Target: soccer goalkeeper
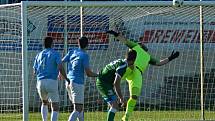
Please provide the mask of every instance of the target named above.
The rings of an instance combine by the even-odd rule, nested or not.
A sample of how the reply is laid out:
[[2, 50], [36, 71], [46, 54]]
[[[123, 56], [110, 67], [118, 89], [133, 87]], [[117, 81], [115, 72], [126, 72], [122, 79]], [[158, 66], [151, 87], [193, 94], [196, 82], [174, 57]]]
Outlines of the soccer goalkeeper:
[[130, 116], [133, 111], [137, 101], [138, 97], [141, 93], [142, 83], [142, 73], [145, 71], [149, 64], [151, 65], [160, 66], [164, 65], [171, 61], [179, 56], [179, 52], [178, 51], [174, 52], [173, 50], [172, 54], [168, 57], [160, 60], [158, 60], [154, 58], [148, 53], [146, 49], [141, 47], [140, 45], [125, 38], [123, 35], [112, 30], [106, 32], [113, 35], [114, 35], [116, 39], [124, 43], [129, 49], [134, 50], [137, 52], [137, 56], [135, 60], [134, 64], [137, 69], [133, 69], [132, 73], [126, 77], [129, 87], [130, 97], [128, 101], [127, 100], [127, 105], [125, 114], [122, 118], [122, 121], [128, 121], [129, 116]]
[[112, 62], [106, 65], [100, 72], [96, 82], [97, 89], [104, 99], [108, 104], [110, 108], [108, 112], [107, 121], [114, 121], [115, 113], [116, 113], [118, 109], [117, 96], [119, 100], [123, 107], [126, 103], [122, 95], [120, 85], [120, 81], [126, 77], [131, 73], [133, 69], [135, 69], [134, 65], [134, 61], [135, 61], [137, 55], [136, 51], [132, 50], [127, 53], [126, 59], [119, 59]]

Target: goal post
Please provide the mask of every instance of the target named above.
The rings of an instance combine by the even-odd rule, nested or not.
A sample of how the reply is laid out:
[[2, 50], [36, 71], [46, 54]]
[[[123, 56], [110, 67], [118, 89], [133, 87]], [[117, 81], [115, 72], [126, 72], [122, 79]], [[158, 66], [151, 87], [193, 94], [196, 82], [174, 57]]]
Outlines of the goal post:
[[[90, 56], [90, 65], [95, 72], [101, 70], [105, 65], [114, 60], [119, 59], [123, 59], [128, 48], [120, 42], [114, 40], [113, 36], [106, 34], [106, 31], [112, 29], [120, 32], [133, 41], [146, 45], [151, 55], [157, 59], [161, 59], [169, 56], [173, 50], [180, 52], [180, 57], [161, 67], [149, 66], [143, 76], [143, 85], [142, 90], [133, 114], [130, 120], [153, 120], [157, 121], [164, 120], [198, 120], [202, 119], [213, 120], [215, 111], [215, 58], [214, 54], [215, 48], [215, 1], [185, 1], [183, 7], [178, 7], [172, 6], [172, 1], [95, 1], [72, 2], [70, 1], [39, 1], [22, 1], [20, 4], [0, 5], [0, 73], [0, 121], [23, 119], [23, 121], [32, 120], [41, 120], [40, 111], [40, 106], [41, 102], [37, 93], [36, 86], [36, 79], [32, 69], [34, 57], [42, 50], [42, 41], [45, 36], [52, 36], [54, 39], [54, 49], [60, 52], [62, 57], [69, 51], [77, 47], [77, 39], [82, 35], [89, 38], [89, 47], [87, 51]], [[98, 92], [95, 85], [95, 78], [88, 78], [87, 76], [85, 86], [85, 101], [84, 108], [86, 121], [96, 121], [105, 120], [108, 108]], [[63, 120], [67, 120], [72, 107], [66, 92], [63, 81], [59, 81], [60, 107], [59, 119]], [[129, 96], [128, 86], [124, 79], [122, 85], [123, 94], [127, 100]], [[115, 117], [119, 121], [126, 109], [121, 108]], [[202, 11], [199, 10], [202, 5]]]
[[27, 32], [27, 8], [26, 4], [22, 2], [21, 5], [21, 17], [22, 33], [22, 82], [23, 80], [22, 85], [22, 91], [23, 97], [22, 95], [23, 105], [23, 121], [25, 121], [29, 120], [29, 101], [28, 97], [29, 98], [28, 94], [29, 90], [28, 85], [28, 74], [29, 76], [28, 71], [29, 67], [28, 66], [28, 55], [27, 57], [28, 49], [28, 41], [27, 36], [28, 38], [27, 34], [28, 30]]

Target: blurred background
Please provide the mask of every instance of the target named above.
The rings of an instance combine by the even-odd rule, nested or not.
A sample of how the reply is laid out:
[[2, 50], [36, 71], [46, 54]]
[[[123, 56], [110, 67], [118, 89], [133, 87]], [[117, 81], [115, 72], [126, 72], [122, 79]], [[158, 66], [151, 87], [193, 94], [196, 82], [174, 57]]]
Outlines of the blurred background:
[[[18, 3], [22, 1], [81, 1], [79, 0], [0, 0], [0, 4], [5, 4]], [[85, 1], [173, 1], [171, 0], [82, 0]], [[199, 0], [184, 0], [187, 1], [201, 1]], [[215, 1], [215, 0], [201, 0], [204, 1]]]

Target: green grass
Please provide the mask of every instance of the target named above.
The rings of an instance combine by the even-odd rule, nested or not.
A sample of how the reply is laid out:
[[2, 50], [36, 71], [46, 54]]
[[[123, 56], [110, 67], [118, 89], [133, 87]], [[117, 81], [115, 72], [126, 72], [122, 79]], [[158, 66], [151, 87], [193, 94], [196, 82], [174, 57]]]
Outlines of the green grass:
[[[200, 111], [135, 111], [131, 117], [131, 121], [172, 121], [187, 120], [192, 121], [201, 119], [200, 118]], [[85, 121], [106, 121], [106, 118], [107, 112], [87, 112], [89, 113], [85, 113]], [[22, 121], [22, 114], [15, 113], [2, 113], [4, 114], [0, 114], [0, 121]], [[30, 113], [29, 116], [29, 121], [41, 121], [41, 117], [40, 113]], [[215, 118], [215, 112], [205, 112], [205, 116], [207, 120], [214, 120]], [[60, 113], [59, 117], [59, 121], [67, 121], [67, 120], [69, 116], [69, 112], [67, 113]], [[123, 116], [123, 112], [119, 112], [116, 114], [115, 121], [120, 121], [121, 117]], [[49, 115], [49, 120], [50, 118], [50, 113]]]

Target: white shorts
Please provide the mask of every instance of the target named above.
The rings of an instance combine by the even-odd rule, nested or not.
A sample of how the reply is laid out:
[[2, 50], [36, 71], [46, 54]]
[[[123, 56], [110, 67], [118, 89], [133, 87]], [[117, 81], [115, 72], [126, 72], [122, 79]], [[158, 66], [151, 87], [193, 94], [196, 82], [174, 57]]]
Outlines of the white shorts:
[[45, 79], [41, 80], [37, 80], [37, 90], [41, 100], [48, 100], [50, 102], [59, 102], [59, 98], [58, 87], [58, 81], [56, 80], [48, 79]]
[[67, 85], [66, 83], [66, 88], [68, 92], [69, 99], [71, 100], [73, 104], [84, 104], [84, 85], [83, 84], [79, 84], [71, 82], [70, 85]]

